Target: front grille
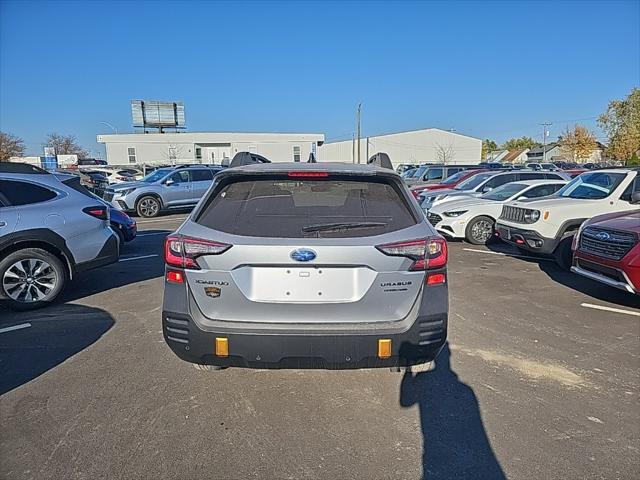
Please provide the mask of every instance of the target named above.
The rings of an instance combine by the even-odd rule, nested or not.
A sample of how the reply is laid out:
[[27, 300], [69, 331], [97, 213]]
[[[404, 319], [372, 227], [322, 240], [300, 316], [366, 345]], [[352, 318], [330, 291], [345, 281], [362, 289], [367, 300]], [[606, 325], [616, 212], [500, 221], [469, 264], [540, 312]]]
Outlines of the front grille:
[[633, 233], [617, 231], [594, 227], [586, 227], [581, 234], [580, 239], [579, 249], [584, 252], [595, 256], [617, 260], [621, 259], [633, 248], [637, 241], [636, 237]]
[[442, 217], [440, 215], [432, 213], [428, 213], [427, 216], [428, 221], [434, 226], [435, 226], [440, 222], [442, 221]]
[[516, 223], [527, 223], [525, 220], [525, 215], [530, 210], [506, 205], [504, 205], [499, 219], [510, 221]]

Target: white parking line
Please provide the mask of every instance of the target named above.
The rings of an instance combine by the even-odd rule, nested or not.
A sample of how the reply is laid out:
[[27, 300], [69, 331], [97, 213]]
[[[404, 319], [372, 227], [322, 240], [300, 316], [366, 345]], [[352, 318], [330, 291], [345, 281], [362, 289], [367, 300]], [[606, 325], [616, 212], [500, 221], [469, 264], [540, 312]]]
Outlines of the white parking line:
[[515, 254], [510, 254], [499, 252], [480, 250], [479, 249], [463, 248], [464, 251], [468, 251], [472, 252], [488, 254], [495, 255], [520, 258], [537, 260], [546, 261], [555, 261], [552, 259], [546, 258], [544, 257], [530, 256]]
[[2, 333], [6, 333], [12, 331], [32, 327], [31, 323], [23, 323], [25, 324], [21, 324], [10, 326], [11, 327], [0, 328], [0, 334]]
[[585, 303], [581, 303], [582, 307], [590, 308], [598, 310], [607, 311], [635, 316], [640, 316], [640, 312], [636, 312], [632, 311], [599, 305]]
[[143, 224], [159, 222], [178, 221], [183, 221], [188, 217], [175, 217], [167, 218], [169, 217], [165, 218], [162, 218], [151, 220], [138, 221], [137, 223], [138, 225]]
[[132, 257], [127, 257], [121, 258], [120, 257], [119, 262], [122, 262], [136, 260], [148, 258], [157, 257], [160, 255], [158, 254], [150, 254], [152, 255], [147, 255]]

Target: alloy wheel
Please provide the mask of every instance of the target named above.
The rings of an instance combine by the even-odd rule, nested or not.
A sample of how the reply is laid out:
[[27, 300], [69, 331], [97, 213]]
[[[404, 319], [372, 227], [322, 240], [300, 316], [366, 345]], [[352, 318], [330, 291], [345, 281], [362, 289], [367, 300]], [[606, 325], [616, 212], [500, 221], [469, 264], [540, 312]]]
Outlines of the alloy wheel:
[[493, 234], [493, 228], [492, 224], [488, 221], [484, 220], [480, 220], [474, 224], [471, 228], [471, 233], [474, 239], [479, 242], [485, 242], [489, 240]]
[[29, 258], [20, 260], [11, 265], [5, 272], [2, 279], [2, 285], [4, 292], [7, 296], [15, 301], [25, 303], [29, 303], [47, 300], [55, 288], [59, 280], [56, 272], [52, 266], [47, 262], [41, 259], [35, 258]]

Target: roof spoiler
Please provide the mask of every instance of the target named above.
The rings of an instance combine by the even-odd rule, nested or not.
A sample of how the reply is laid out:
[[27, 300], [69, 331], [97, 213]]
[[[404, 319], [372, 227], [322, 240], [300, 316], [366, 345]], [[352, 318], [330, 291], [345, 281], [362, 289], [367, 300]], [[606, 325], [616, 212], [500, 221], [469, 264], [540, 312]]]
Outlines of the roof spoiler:
[[392, 169], [393, 171], [393, 166], [389, 157], [388, 154], [381, 152], [375, 154], [368, 159], [367, 164], [372, 165], [378, 166], [384, 168]]
[[255, 153], [247, 152], [237, 152], [229, 164], [229, 168], [244, 166], [249, 165], [253, 165], [265, 163], [272, 163], [268, 159], [262, 156]]

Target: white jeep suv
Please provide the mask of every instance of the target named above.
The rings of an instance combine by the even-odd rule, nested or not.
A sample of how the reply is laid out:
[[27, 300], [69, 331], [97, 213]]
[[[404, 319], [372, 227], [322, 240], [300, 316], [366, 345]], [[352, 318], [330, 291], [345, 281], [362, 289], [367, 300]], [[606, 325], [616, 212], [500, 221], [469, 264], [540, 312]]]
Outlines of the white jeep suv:
[[531, 252], [552, 255], [561, 267], [568, 269], [571, 264], [571, 242], [583, 222], [587, 219], [597, 215], [619, 211], [637, 209], [637, 205], [630, 204], [634, 182], [640, 173], [640, 169], [625, 169], [621, 168], [587, 172], [575, 178], [550, 198], [514, 201], [504, 206], [496, 225], [496, 235], [504, 241], [515, 245], [519, 248]]

